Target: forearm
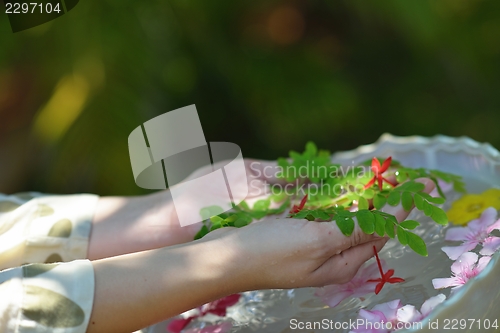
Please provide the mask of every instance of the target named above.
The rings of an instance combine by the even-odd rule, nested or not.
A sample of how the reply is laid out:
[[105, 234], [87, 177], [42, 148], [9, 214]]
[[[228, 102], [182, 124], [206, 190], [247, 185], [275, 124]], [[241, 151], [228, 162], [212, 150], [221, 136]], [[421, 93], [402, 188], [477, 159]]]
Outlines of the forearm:
[[88, 332], [130, 332], [150, 325], [224, 296], [247, 289], [238, 271], [234, 254], [230, 251], [225, 251], [218, 241], [200, 241], [187, 245], [183, 245], [131, 254], [94, 261], [95, 281], [95, 296], [93, 309], [89, 324]]
[[179, 224], [169, 191], [168, 190], [149, 195], [133, 197], [103, 197], [99, 200], [92, 224], [88, 253], [88, 258], [92, 260], [97, 259], [174, 245], [192, 240], [199, 226], [195, 225], [183, 227]]

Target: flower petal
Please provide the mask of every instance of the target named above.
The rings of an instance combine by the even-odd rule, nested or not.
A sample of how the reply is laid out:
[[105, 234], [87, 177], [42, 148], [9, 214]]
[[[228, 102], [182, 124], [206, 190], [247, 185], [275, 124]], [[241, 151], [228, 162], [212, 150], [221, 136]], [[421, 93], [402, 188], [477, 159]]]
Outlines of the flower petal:
[[492, 236], [485, 239], [482, 250], [480, 252], [481, 255], [491, 255], [497, 251], [500, 247], [500, 238]]
[[364, 189], [368, 189], [370, 187], [375, 183], [376, 177], [374, 176], [364, 187]]
[[379, 311], [383, 313], [386, 319], [386, 321], [392, 321], [396, 319], [397, 319], [397, 310], [401, 307], [401, 303], [399, 299], [380, 304], [375, 305], [372, 310], [374, 310]]
[[388, 282], [392, 284], [397, 283], [401, 283], [406, 281], [402, 278], [397, 277], [393, 277], [391, 278], [386, 282]]
[[467, 252], [460, 255], [460, 256], [451, 266], [451, 271], [456, 275], [458, 275], [463, 272], [467, 272], [471, 271], [478, 259], [478, 255], [475, 253], [471, 252]]
[[173, 320], [169, 323], [167, 327], [167, 331], [173, 333], [179, 333], [196, 317], [189, 317], [187, 318], [177, 319]]
[[217, 308], [223, 307], [226, 308], [235, 305], [239, 300], [241, 296], [241, 294], [233, 294], [222, 298], [214, 302]]
[[423, 318], [421, 314], [418, 310], [417, 311], [413, 305], [406, 305], [397, 310], [397, 320], [401, 322], [410, 323], [419, 321]]
[[376, 157], [373, 157], [371, 167], [372, 171], [376, 174], [380, 173], [381, 165], [379, 161]]
[[453, 277], [450, 278], [436, 278], [432, 280], [433, 287], [436, 289], [442, 289], [450, 287], [459, 286], [463, 284], [459, 282], [457, 278]]
[[380, 172], [381, 173], [385, 172], [389, 167], [392, 161], [392, 157], [388, 157], [383, 163], [381, 167]]
[[474, 228], [478, 228], [478, 230], [486, 230], [488, 226], [489, 226], [494, 223], [497, 217], [497, 211], [494, 207], [489, 207], [483, 211], [479, 219], [473, 221], [469, 223], [469, 227]]
[[469, 228], [465, 227], [455, 227], [448, 229], [445, 235], [445, 240], [452, 241], [463, 241], [468, 239], [466, 236], [470, 234], [470, 232]]
[[477, 246], [478, 242], [469, 242], [462, 245], [453, 247], [441, 247], [442, 251], [446, 253], [451, 260], [455, 260], [459, 258], [460, 256], [461, 255], [473, 249]]
[[475, 269], [478, 275], [478, 273], [479, 273], [487, 266], [491, 259], [491, 257], [487, 256], [483, 256], [485, 257], [480, 258], [477, 265]]
[[492, 224], [485, 230], [489, 233], [490, 233], [494, 230], [500, 230], [500, 219], [496, 221]]
[[367, 322], [369, 322], [373, 323], [378, 322], [387, 321], [387, 319], [384, 314], [380, 311], [376, 310], [370, 310], [360, 309], [359, 313], [359, 317], [366, 319]]
[[431, 313], [434, 308], [441, 303], [447, 298], [444, 294], [439, 294], [430, 298], [424, 302], [421, 308], [422, 319], [424, 318]]

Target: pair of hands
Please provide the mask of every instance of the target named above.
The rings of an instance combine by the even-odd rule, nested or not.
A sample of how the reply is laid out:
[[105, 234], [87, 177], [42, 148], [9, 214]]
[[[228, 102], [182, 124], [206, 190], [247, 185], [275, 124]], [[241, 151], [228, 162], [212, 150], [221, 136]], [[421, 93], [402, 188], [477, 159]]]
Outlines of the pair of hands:
[[[373, 244], [379, 252], [387, 241], [388, 237], [380, 237], [363, 233], [357, 224], [351, 236], [345, 237], [334, 222], [316, 222], [303, 219], [271, 218], [253, 223], [243, 228], [222, 228], [208, 234], [201, 241], [217, 242], [223, 250], [234, 254], [228, 257], [240, 262], [241, 271], [249, 283], [244, 289], [290, 288], [345, 283], [351, 280], [362, 264], [373, 256]], [[275, 176], [278, 170], [275, 163], [266, 161], [246, 160], [249, 191], [248, 201], [254, 201], [262, 198], [268, 185], [280, 182]], [[395, 215], [398, 221], [403, 221], [409, 214], [400, 206], [392, 207], [387, 205], [383, 210], [388, 213]], [[430, 194], [435, 184], [426, 178], [421, 180], [426, 186], [425, 191]], [[245, 177], [241, 177], [241, 181], [245, 181]]]
[[[253, 223], [243, 228], [224, 228], [212, 232], [203, 238], [201, 242], [211, 242], [220, 251], [234, 253], [231, 257], [240, 271], [245, 273], [244, 280], [250, 284], [240, 287], [244, 289], [287, 288], [322, 285], [347, 282], [352, 278], [363, 263], [373, 256], [373, 244], [379, 251], [388, 239], [364, 234], [357, 225], [352, 235], [347, 237], [342, 234], [335, 223], [326, 222], [322, 223], [296, 219], [270, 217], [262, 221]], [[146, 196], [130, 198], [116, 197], [105, 197], [100, 199], [94, 219], [90, 241], [88, 259], [98, 259], [170, 246], [190, 242], [201, 227], [201, 223], [184, 227], [180, 226], [169, 190]], [[246, 200], [251, 203], [266, 197], [266, 190], [270, 184], [285, 183], [276, 177], [279, 170], [275, 162], [255, 160], [245, 160], [246, 172], [238, 177], [238, 183], [247, 182], [249, 192]], [[387, 206], [383, 210], [394, 215], [401, 221], [409, 214], [400, 206], [395, 207]], [[194, 172], [187, 180], [196, 178], [207, 173], [208, 166]], [[430, 192], [435, 185], [429, 180], [422, 180], [426, 185], [426, 192]], [[222, 196], [225, 194], [214, 191], [212, 196]], [[215, 164], [215, 168], [223, 166]], [[208, 201], [206, 206], [212, 205]]]
[[[93, 261], [95, 280], [94, 304], [87, 332], [130, 332], [163, 320], [198, 306], [230, 294], [251, 290], [278, 288], [293, 288], [344, 283], [351, 280], [363, 263], [373, 256], [373, 244], [379, 251], [388, 239], [364, 234], [357, 224], [351, 236], [344, 236], [335, 223], [308, 221], [304, 219], [268, 218], [241, 228], [222, 228], [208, 234], [200, 240], [191, 241], [201, 225], [180, 227], [169, 191], [163, 191], [152, 195], [132, 198], [114, 197], [100, 199], [94, 219], [89, 247], [89, 259], [103, 259]], [[247, 174], [241, 176], [241, 181], [248, 181], [250, 190], [248, 201], [256, 200], [262, 197], [268, 184], [279, 182], [274, 176], [277, 169], [273, 162], [246, 161]], [[385, 211], [394, 215], [400, 222], [409, 214], [401, 208], [387, 206]], [[426, 185], [426, 191], [430, 192], [434, 186], [431, 180], [422, 180]]]

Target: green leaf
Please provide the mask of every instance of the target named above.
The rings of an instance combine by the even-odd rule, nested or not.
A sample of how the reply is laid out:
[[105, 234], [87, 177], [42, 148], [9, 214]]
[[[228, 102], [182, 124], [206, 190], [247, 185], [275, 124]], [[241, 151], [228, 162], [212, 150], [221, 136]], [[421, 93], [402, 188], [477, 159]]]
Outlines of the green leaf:
[[367, 234], [373, 234], [375, 230], [374, 224], [375, 222], [375, 218], [373, 214], [373, 213], [368, 210], [358, 210], [356, 213], [357, 221], [358, 219], [358, 224], [363, 232]]
[[430, 206], [433, 207], [432, 212], [430, 216], [436, 223], [443, 225], [447, 225], [448, 223], [448, 219], [446, 213], [441, 208], [434, 206]]
[[404, 184], [408, 184], [405, 189], [406, 190], [412, 192], [419, 192], [424, 190], [425, 189], [425, 185], [422, 183], [415, 181], [411, 181]]
[[239, 203], [238, 208], [240, 208], [240, 209], [248, 211], [251, 210], [248, 204], [244, 199], [243, 201]]
[[396, 206], [399, 204], [401, 197], [401, 192], [397, 191], [392, 191], [389, 195], [387, 199], [387, 203], [392, 206]]
[[229, 223], [233, 222], [237, 220], [238, 216], [237, 214], [233, 214], [224, 219], [224, 222]]
[[234, 226], [238, 228], [244, 227], [244, 226], [248, 225], [248, 222], [244, 219], [240, 218], [238, 219], [234, 222]]
[[418, 254], [422, 256], [428, 256], [427, 248], [425, 242], [417, 235], [413, 233], [409, 232], [407, 232], [407, 239], [409, 247]]
[[396, 174], [396, 179], [398, 183], [404, 183], [408, 178], [408, 177], [407, 173], [403, 172], [398, 172], [397, 176]]
[[255, 210], [248, 213], [254, 218], [252, 219], [261, 219], [267, 215], [268, 215], [268, 211]]
[[399, 241], [402, 245], [406, 245], [408, 244], [407, 233], [404, 229], [398, 226], [397, 229], [397, 236]]
[[317, 210], [311, 210], [310, 212], [313, 217], [319, 219], [328, 221], [331, 220], [330, 215], [325, 212], [325, 211], [319, 209]]
[[413, 230], [414, 229], [420, 225], [420, 223], [414, 220], [406, 220], [402, 222], [399, 225], [405, 229]]
[[350, 236], [352, 233], [354, 229], [355, 224], [353, 219], [349, 217], [342, 217], [338, 215], [337, 215], [335, 219], [337, 225], [341, 231], [345, 236]]
[[223, 208], [219, 206], [214, 205], [212, 206], [205, 207], [200, 210], [200, 214], [203, 220], [206, 220], [213, 216], [218, 215], [224, 212]]
[[316, 156], [317, 152], [317, 146], [313, 143], [315, 142], [310, 141], [306, 143], [304, 155], [307, 155], [308, 157], [312, 157]]
[[430, 196], [430, 198], [426, 199], [430, 202], [436, 204], [444, 204], [446, 200], [444, 199], [446, 198], [438, 197], [434, 197]]
[[361, 210], [369, 209], [369, 204], [367, 200], [363, 197], [359, 197], [358, 202], [358, 209]]
[[223, 219], [221, 217], [217, 216], [214, 216], [210, 217], [211, 222], [214, 223], [220, 223], [218, 224], [222, 223]]
[[456, 180], [455, 182], [454, 180], [453, 187], [454, 191], [461, 193], [465, 193], [466, 191], [465, 183], [464, 182], [460, 180]]
[[405, 191], [405, 192], [402, 193], [401, 199], [402, 205], [405, 211], [410, 211], [413, 205], [413, 197], [410, 192]]
[[386, 222], [384, 218], [380, 215], [378, 214], [374, 214], [375, 220], [374, 226], [376, 234], [380, 236], [382, 236], [381, 237], [385, 235], [385, 226]]
[[270, 205], [271, 201], [270, 199], [264, 199], [256, 201], [253, 207], [253, 210], [260, 211], [267, 211]]
[[424, 201], [423, 206], [424, 209], [423, 210], [425, 215], [430, 217], [433, 212], [434, 206], [429, 203], [426, 201]]
[[386, 220], [385, 227], [385, 231], [387, 235], [391, 238], [394, 238], [395, 236], [395, 232], [394, 230], [395, 226], [392, 219], [388, 218]]
[[316, 218], [311, 214], [308, 215], [304, 218], [307, 219], [309, 221], [315, 221]]
[[238, 215], [238, 218], [245, 220], [247, 223], [247, 224], [252, 222], [253, 218], [252, 217], [249, 213], [245, 212], [240, 212], [236, 215]]
[[198, 231], [199, 232], [195, 235], [194, 240], [200, 239], [205, 236], [205, 235], [209, 233], [209, 229], [205, 225]]
[[374, 196], [373, 200], [373, 204], [376, 209], [380, 209], [386, 204], [387, 200], [387, 198], [381, 194], [378, 194]]
[[372, 199], [374, 197], [375, 193], [375, 191], [374, 190], [369, 188], [369, 189], [364, 190], [363, 194], [363, 198], [368, 199]]
[[210, 229], [210, 231], [211, 231], [221, 228], [222, 226], [220, 222], [216, 222], [218, 223], [214, 223]]
[[416, 193], [414, 196], [414, 203], [417, 209], [422, 211], [424, 208], [424, 200], [421, 194], [422, 193]]
[[304, 209], [302, 210], [297, 213], [291, 215], [292, 218], [302, 219], [306, 217], [306, 216], [310, 214], [310, 211], [306, 209]]

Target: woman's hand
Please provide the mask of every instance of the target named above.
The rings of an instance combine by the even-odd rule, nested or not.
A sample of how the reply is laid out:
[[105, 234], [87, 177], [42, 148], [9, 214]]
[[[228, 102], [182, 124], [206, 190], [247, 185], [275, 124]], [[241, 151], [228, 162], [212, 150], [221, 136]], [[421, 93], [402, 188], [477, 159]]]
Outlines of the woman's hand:
[[[221, 229], [207, 235], [204, 239], [220, 242], [223, 249], [234, 255], [228, 257], [245, 264], [240, 266], [243, 274], [241, 278], [253, 283], [247, 289], [286, 288], [292, 288], [310, 286], [323, 286], [329, 284], [338, 284], [350, 281], [362, 264], [373, 256], [374, 244], [379, 252], [389, 239], [363, 233], [356, 222], [354, 232], [348, 237], [344, 236], [334, 222], [318, 222], [286, 218], [257, 222], [240, 229], [230, 228]], [[396, 207], [387, 206], [382, 210], [396, 216], [399, 222], [403, 220], [409, 215], [400, 205]], [[420, 179], [426, 186], [425, 190], [428, 194], [434, 188], [434, 184], [431, 180]]]

